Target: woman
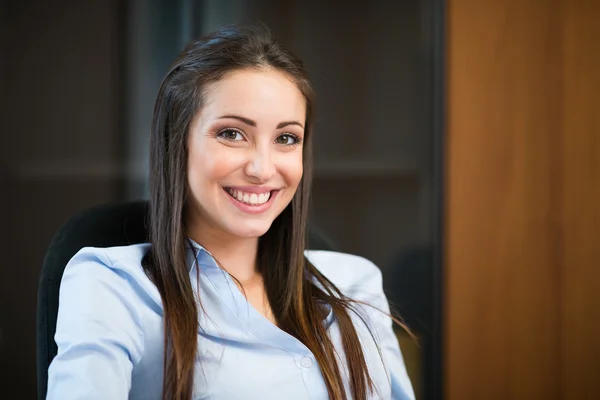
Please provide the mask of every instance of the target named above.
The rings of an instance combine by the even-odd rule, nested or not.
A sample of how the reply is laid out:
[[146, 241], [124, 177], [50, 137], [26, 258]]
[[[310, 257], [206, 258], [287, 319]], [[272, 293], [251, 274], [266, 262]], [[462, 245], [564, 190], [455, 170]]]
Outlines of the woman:
[[313, 94], [303, 64], [271, 38], [266, 27], [227, 27], [190, 45], [171, 68], [161, 86], [156, 101], [150, 147], [150, 243], [123, 247], [82, 249], [67, 265], [62, 282], [56, 336], [59, 352], [49, 368], [48, 398], [55, 399], [347, 399], [408, 399], [414, 397], [394, 332], [378, 268], [358, 256], [322, 251], [305, 251], [305, 235], [311, 171], [311, 132], [313, 117]]

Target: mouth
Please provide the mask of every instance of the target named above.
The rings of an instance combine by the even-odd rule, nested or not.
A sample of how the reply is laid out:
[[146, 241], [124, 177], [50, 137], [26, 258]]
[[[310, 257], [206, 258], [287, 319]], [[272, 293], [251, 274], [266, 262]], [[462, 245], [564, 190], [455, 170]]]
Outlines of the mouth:
[[235, 205], [243, 211], [253, 213], [259, 213], [265, 211], [270, 207], [280, 189], [273, 190], [269, 190], [259, 193], [246, 192], [239, 189], [228, 187], [223, 187], [224, 190]]

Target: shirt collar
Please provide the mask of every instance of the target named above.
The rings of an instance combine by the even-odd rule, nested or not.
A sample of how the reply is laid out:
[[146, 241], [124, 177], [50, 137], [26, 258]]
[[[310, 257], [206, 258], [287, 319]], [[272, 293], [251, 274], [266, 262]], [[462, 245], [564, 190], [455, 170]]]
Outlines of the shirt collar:
[[215, 265], [214, 259], [212, 255], [208, 250], [198, 243], [192, 239], [188, 237], [186, 244], [186, 249], [190, 251], [187, 252], [187, 261], [188, 269], [191, 273], [195, 266], [199, 265], [201, 268]]
[[[193, 272], [196, 265], [199, 265], [202, 270], [208, 267], [213, 267], [219, 269], [211, 253], [201, 245], [190, 238], [188, 238], [186, 248], [189, 250], [187, 254], [187, 262], [189, 273]], [[320, 302], [325, 308], [327, 314], [323, 319], [326, 329], [330, 326], [333, 320], [333, 312], [332, 308], [329, 304]], [[318, 281], [313, 276], [313, 282], [322, 287]]]

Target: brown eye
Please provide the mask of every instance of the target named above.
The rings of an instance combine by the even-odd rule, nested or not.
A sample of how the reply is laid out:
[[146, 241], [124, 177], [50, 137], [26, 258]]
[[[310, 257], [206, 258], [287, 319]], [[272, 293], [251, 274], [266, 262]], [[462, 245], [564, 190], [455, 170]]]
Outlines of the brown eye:
[[276, 143], [278, 144], [287, 145], [291, 145], [299, 143], [299, 139], [294, 135], [288, 134], [282, 134], [276, 138]]
[[243, 137], [241, 133], [236, 130], [232, 129], [226, 129], [220, 132], [219, 131], [218, 137], [231, 141], [239, 141], [243, 140]]

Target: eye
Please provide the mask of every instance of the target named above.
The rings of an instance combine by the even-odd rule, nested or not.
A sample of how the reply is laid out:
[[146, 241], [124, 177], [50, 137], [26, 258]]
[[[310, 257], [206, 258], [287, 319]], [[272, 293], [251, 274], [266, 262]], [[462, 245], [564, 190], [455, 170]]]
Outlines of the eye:
[[241, 141], [244, 139], [243, 135], [239, 131], [232, 129], [224, 129], [217, 134], [218, 137], [231, 141]]
[[298, 144], [300, 143], [300, 139], [295, 135], [291, 134], [283, 134], [279, 136], [278, 136], [275, 141], [277, 144], [288, 145], [293, 145]]

